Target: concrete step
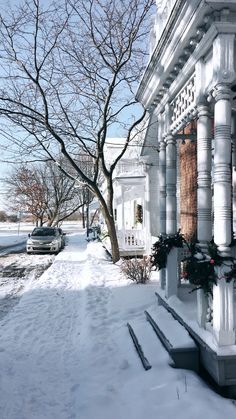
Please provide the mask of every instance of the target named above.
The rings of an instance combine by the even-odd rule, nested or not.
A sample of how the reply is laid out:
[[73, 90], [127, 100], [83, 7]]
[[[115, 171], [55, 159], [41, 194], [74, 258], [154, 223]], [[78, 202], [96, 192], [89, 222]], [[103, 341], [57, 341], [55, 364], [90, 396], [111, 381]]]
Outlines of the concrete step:
[[154, 331], [166, 349], [173, 360], [175, 368], [181, 368], [193, 370], [198, 372], [199, 368], [199, 353], [198, 348], [194, 341], [190, 336], [186, 329], [176, 320], [174, 318], [164, 307], [159, 306], [151, 312], [149, 311], [145, 311], [146, 318], [151, 325]]

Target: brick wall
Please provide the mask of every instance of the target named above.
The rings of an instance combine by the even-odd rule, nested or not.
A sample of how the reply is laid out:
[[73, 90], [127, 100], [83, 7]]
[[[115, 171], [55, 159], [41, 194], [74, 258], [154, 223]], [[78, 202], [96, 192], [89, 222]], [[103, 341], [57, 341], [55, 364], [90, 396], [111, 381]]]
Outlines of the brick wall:
[[187, 240], [195, 239], [197, 234], [197, 153], [196, 142], [191, 142], [190, 140], [186, 140], [185, 144], [180, 144], [179, 149], [180, 178], [180, 221], [181, 231], [185, 236]]

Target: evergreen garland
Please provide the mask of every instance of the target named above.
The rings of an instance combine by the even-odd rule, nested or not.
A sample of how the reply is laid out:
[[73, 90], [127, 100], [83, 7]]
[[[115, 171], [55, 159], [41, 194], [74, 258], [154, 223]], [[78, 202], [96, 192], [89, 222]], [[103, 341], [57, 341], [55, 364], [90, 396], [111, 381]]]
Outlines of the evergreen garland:
[[185, 242], [184, 236], [180, 233], [180, 229], [175, 235], [167, 235], [165, 236], [160, 234], [158, 237], [158, 241], [154, 244], [152, 248], [151, 261], [152, 267], [154, 267], [159, 270], [165, 268], [166, 266], [167, 261], [167, 257], [173, 247], [178, 247], [178, 248], [182, 247]]
[[206, 294], [212, 294], [212, 290], [213, 284], [217, 285], [217, 280], [220, 279], [215, 268], [223, 265], [229, 269], [228, 271], [224, 272], [223, 276], [227, 282], [236, 279], [236, 262], [234, 258], [229, 256], [225, 257], [221, 256], [218, 252], [218, 248], [216, 244], [212, 241], [208, 243], [208, 254], [204, 254], [199, 246], [195, 243], [193, 243], [189, 246], [190, 256], [185, 259], [186, 262], [185, 267], [184, 277], [189, 280], [190, 283], [196, 285], [196, 289], [202, 288]]
[[236, 259], [229, 256], [226, 257], [219, 254], [217, 245], [212, 241], [207, 244], [208, 250], [207, 254], [203, 253], [199, 245], [195, 243], [188, 244], [179, 230], [175, 235], [158, 235], [158, 241], [152, 246], [151, 264], [157, 271], [166, 267], [168, 255], [173, 247], [182, 248], [185, 243], [190, 251], [190, 256], [185, 259], [185, 271], [183, 274], [184, 278], [188, 280], [192, 284], [197, 286], [193, 291], [202, 288], [206, 294], [212, 294], [212, 289], [214, 284], [217, 285], [217, 281], [221, 279], [218, 275], [216, 267], [224, 265], [225, 269], [222, 277], [226, 279], [226, 283], [236, 279]]

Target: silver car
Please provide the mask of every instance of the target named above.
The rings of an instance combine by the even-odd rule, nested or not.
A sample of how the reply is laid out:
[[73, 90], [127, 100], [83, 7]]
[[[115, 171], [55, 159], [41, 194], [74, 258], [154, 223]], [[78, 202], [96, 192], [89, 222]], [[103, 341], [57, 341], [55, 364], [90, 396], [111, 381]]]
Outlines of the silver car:
[[32, 232], [32, 233], [28, 235], [29, 237], [26, 244], [26, 249], [27, 253], [57, 253], [64, 247], [65, 241], [64, 234], [60, 228], [52, 227], [36, 227]]

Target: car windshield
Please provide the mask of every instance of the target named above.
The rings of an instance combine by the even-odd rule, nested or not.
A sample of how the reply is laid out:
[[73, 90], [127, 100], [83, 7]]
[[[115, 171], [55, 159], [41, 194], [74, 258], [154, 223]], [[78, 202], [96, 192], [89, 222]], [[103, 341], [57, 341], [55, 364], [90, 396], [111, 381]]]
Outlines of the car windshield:
[[34, 236], [55, 236], [56, 234], [56, 230], [53, 228], [38, 228], [34, 229], [31, 235]]

